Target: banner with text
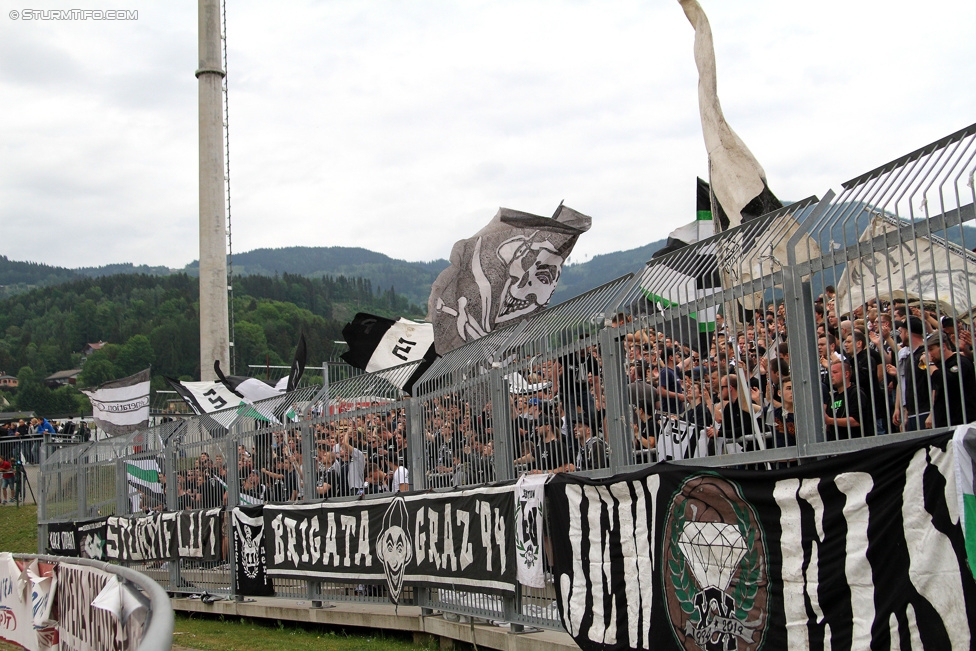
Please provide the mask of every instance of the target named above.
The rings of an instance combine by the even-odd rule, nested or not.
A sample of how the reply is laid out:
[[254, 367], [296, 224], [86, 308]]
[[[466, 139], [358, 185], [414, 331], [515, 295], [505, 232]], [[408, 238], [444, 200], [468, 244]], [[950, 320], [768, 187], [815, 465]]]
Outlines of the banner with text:
[[513, 485], [444, 493], [398, 496], [364, 501], [299, 505], [265, 505], [263, 518], [269, 576], [300, 577], [355, 582], [386, 582], [392, 600], [398, 603], [404, 584], [426, 585], [491, 592], [514, 593], [516, 580], [514, 532], [511, 525], [514, 513]]
[[206, 561], [219, 561], [222, 549], [222, 509], [194, 510], [154, 514], [138, 517], [107, 517], [105, 537], [105, 555], [107, 559], [119, 561], [155, 561], [191, 558]]
[[47, 552], [50, 554], [62, 556], [78, 556], [77, 525], [75, 522], [53, 522], [47, 524], [47, 533], [48, 537]]
[[124, 622], [110, 611], [95, 607], [91, 604], [107, 585], [118, 580], [115, 575], [92, 567], [60, 564], [58, 568], [57, 598], [58, 622], [61, 648], [88, 651], [123, 651], [136, 648], [142, 637], [143, 628], [140, 618], [131, 617]]
[[265, 530], [262, 505], [253, 507], [237, 507], [233, 509], [233, 523], [235, 571], [235, 594], [251, 596], [273, 596], [275, 591], [273, 581], [267, 574], [266, 549], [264, 543]]
[[971, 623], [976, 621], [976, 582], [968, 566], [957, 496], [953, 452], [946, 435], [839, 456], [799, 467], [769, 471], [693, 468], [662, 463], [641, 472], [600, 480], [558, 474], [546, 487], [558, 608], [565, 627], [584, 651], [635, 649], [822, 649], [974, 649]]

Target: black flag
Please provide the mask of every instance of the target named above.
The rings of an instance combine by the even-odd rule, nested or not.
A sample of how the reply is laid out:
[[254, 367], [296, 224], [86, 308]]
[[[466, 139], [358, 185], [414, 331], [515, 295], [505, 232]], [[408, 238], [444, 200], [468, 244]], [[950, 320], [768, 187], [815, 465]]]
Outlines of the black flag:
[[370, 372], [377, 372], [419, 360], [423, 360], [407, 379], [389, 378], [395, 384], [410, 395], [413, 385], [430, 366], [437, 357], [434, 347], [433, 324], [416, 322], [402, 318], [395, 320], [366, 313], [357, 313], [352, 321], [343, 328], [342, 334], [350, 349], [341, 355], [342, 359], [352, 366]]
[[235, 566], [235, 592], [242, 595], [255, 596], [273, 596], [275, 592], [273, 581], [267, 574], [266, 548], [264, 538], [263, 505], [254, 507], [237, 507], [233, 509], [234, 552]]
[[296, 349], [294, 358], [288, 378], [286, 389], [287, 393], [296, 389], [300, 380], [303, 375], [306, 363], [307, 353], [306, 340], [303, 332]]

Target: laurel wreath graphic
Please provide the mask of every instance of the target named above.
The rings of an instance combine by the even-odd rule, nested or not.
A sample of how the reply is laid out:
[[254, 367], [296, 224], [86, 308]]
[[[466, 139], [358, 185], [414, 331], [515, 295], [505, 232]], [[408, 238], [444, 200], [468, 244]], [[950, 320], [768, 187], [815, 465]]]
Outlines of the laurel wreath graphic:
[[[739, 577], [734, 589], [733, 598], [736, 604], [735, 616], [741, 621], [746, 621], [749, 611], [753, 608], [758, 591], [761, 574], [761, 567], [759, 551], [756, 541], [756, 530], [752, 526], [747, 507], [731, 503], [737, 518], [737, 526], [747, 545], [747, 552], [739, 563]], [[671, 557], [668, 561], [672, 584], [681, 609], [690, 616], [693, 623], [698, 623], [699, 615], [693, 601], [696, 590], [687, 567], [686, 560], [678, 545], [680, 534], [687, 520], [683, 502], [681, 505], [675, 504], [672, 511], [673, 525], [670, 536]]]
[[748, 612], [753, 608], [758, 590], [761, 573], [759, 550], [755, 540], [755, 528], [750, 526], [751, 521], [746, 505], [741, 506], [733, 502], [732, 507], [737, 517], [737, 523], [740, 533], [746, 541], [748, 550], [739, 563], [740, 573], [735, 589], [733, 597], [737, 606], [735, 614], [738, 619], [745, 621]]
[[671, 577], [671, 581], [682, 611], [690, 615], [692, 620], [697, 624], [699, 616], [693, 602], [694, 590], [689, 573], [686, 568], [686, 560], [678, 545], [680, 534], [686, 522], [683, 502], [680, 507], [675, 503], [672, 512], [672, 517], [674, 521], [670, 537], [670, 545], [673, 556], [668, 561]]

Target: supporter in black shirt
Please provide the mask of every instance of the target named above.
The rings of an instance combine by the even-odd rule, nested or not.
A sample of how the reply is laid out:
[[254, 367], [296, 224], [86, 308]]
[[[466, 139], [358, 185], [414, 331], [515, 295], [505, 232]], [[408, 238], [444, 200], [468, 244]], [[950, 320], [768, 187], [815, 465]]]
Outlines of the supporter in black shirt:
[[[753, 435], [755, 429], [754, 422], [754, 414], [750, 411], [754, 406], [758, 405], [761, 398], [759, 388], [748, 387], [748, 395], [740, 395], [738, 378], [734, 373], [720, 377], [720, 400], [714, 404], [713, 416], [715, 423], [721, 426], [720, 431], [716, 435], [725, 439], [726, 445], [732, 443], [745, 447], [744, 437]], [[747, 404], [748, 408], [743, 409], [742, 402]]]
[[559, 371], [557, 379], [559, 395], [568, 418], [574, 422], [581, 417], [588, 418], [596, 412], [595, 400], [590, 390], [590, 377], [598, 383], [600, 370], [599, 362], [588, 348], [580, 351], [576, 351], [558, 360], [559, 366]]
[[863, 415], [865, 419], [870, 417], [875, 422], [877, 433], [882, 434], [887, 432], [888, 417], [886, 402], [886, 388], [879, 376], [879, 369], [882, 365], [883, 360], [881, 354], [867, 345], [867, 338], [860, 330], [855, 330], [845, 338], [844, 347], [849, 361], [853, 362], [853, 377], [857, 380], [854, 383], [869, 400], [862, 405], [865, 411]]
[[580, 420], [574, 424], [574, 431], [578, 444], [576, 456], [575, 469], [581, 471], [605, 468], [608, 464], [608, 450], [604, 440], [594, 434], [595, 426], [589, 422]]
[[849, 363], [836, 361], [831, 366], [832, 389], [829, 393], [825, 405], [826, 440], [839, 440], [873, 435], [874, 430], [870, 404], [859, 389], [851, 383], [851, 371]]
[[933, 391], [931, 414], [926, 422], [926, 427], [944, 427], [963, 424], [976, 421], [976, 370], [972, 361], [950, 349], [949, 342], [944, 336], [940, 338], [939, 333], [934, 333], [927, 338], [925, 343], [930, 362], [936, 366], [931, 376]]
[[538, 421], [537, 439], [535, 449], [533, 453], [532, 472], [549, 472], [556, 473], [570, 471], [573, 466], [575, 449], [564, 440], [552, 414], [544, 413]]

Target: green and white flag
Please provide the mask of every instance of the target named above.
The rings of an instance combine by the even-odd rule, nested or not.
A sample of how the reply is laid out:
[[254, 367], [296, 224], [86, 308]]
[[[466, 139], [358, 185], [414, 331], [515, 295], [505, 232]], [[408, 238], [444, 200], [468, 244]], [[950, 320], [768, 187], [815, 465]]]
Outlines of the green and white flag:
[[954, 455], [956, 488], [958, 499], [958, 510], [964, 535], [967, 555], [971, 571], [976, 577], [976, 471], [976, 426], [971, 424], [957, 426], [952, 441]]
[[144, 459], [142, 460], [130, 460], [126, 461], [126, 469], [128, 480], [130, 484], [148, 489], [161, 495], [164, 491], [160, 479], [160, 467], [155, 459]]
[[670, 336], [696, 349], [703, 347], [707, 350], [708, 334], [714, 331], [719, 304], [709, 304], [708, 297], [723, 290], [714, 243], [699, 244], [712, 237], [715, 231], [710, 204], [709, 185], [698, 177], [696, 192], [696, 220], [676, 229], [669, 236], [666, 246], [653, 254], [652, 259], [642, 272], [639, 286], [646, 300], [654, 305], [656, 309], [665, 311], [704, 300], [702, 308], [689, 314], [662, 324], [662, 329]]

